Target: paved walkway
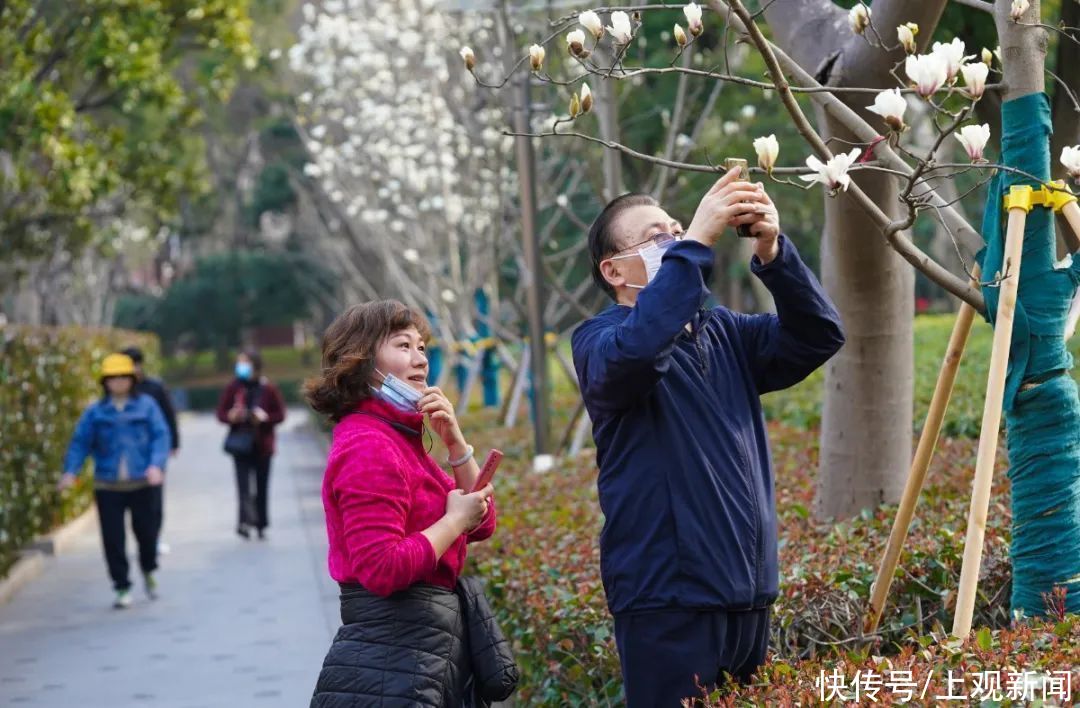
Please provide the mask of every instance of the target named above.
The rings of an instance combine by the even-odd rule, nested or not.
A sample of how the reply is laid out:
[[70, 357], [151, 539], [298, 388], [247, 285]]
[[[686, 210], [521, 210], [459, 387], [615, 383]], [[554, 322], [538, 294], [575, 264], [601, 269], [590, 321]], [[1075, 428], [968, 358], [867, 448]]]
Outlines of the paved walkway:
[[[46, 706], [50, 708], [118, 708], [123, 706], [265, 708], [306, 706], [324, 654], [337, 627], [337, 588], [325, 572], [326, 542], [319, 488], [325, 454], [317, 438], [305, 428], [306, 414], [296, 409], [280, 430], [279, 449], [271, 471], [269, 540], [245, 542], [235, 534], [235, 485], [231, 462], [221, 451], [224, 429], [209, 416], [184, 416], [181, 421], [183, 447], [180, 456], [169, 464], [163, 537], [172, 551], [160, 559], [161, 600], [150, 603], [137, 582], [135, 607], [125, 611], [111, 610], [112, 595], [96, 527], [65, 553], [47, 562], [46, 571], [0, 609], [0, 705]], [[133, 581], [139, 577], [129, 528], [129, 555], [133, 563]]]

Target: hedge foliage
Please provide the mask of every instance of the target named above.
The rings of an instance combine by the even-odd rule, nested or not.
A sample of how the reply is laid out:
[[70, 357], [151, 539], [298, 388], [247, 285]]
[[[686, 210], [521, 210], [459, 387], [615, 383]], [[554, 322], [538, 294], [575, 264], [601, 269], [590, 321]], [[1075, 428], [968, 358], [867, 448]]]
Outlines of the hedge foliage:
[[[942, 432], [943, 436], [975, 438], [979, 436], [992, 341], [992, 328], [981, 320], [977, 320], [964, 354]], [[927, 412], [955, 317], [950, 314], [918, 316], [915, 320], [914, 344], [915, 354], [915, 405], [914, 430], [920, 430]], [[824, 369], [820, 369], [796, 387], [764, 396], [762, 401], [767, 418], [801, 428], [817, 428], [821, 421]], [[1080, 356], [1080, 337], [1074, 337], [1068, 345], [1074, 357]], [[1080, 382], [1080, 369], [1074, 368], [1071, 374]]]
[[134, 343], [146, 352], [146, 369], [156, 371], [159, 349], [156, 336], [120, 330], [90, 330], [79, 328], [41, 328], [0, 326], [0, 577], [17, 558], [19, 551], [32, 539], [82, 512], [92, 501], [92, 488], [85, 478], [70, 492], [60, 495], [55, 486], [61, 472], [63, 456], [76, 423], [85, 406], [101, 394], [99, 374], [101, 360], [106, 355]]

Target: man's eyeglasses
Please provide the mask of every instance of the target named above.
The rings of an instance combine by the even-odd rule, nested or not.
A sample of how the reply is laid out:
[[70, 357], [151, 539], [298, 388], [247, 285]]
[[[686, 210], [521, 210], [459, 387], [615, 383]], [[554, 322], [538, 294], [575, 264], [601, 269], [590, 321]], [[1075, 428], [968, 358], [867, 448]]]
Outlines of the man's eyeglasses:
[[659, 232], [641, 241], [626, 247], [617, 251], [604, 260], [625, 257], [618, 255], [635, 248], [636, 249], [650, 243], [658, 248], [662, 248], [682, 239], [682, 234], [674, 234], [663, 232]]

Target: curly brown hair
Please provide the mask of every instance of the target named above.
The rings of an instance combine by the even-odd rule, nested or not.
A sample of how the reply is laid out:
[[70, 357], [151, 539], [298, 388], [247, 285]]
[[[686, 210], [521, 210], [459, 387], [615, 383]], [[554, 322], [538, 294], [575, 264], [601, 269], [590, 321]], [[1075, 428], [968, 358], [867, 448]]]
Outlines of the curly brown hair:
[[352, 306], [336, 318], [324, 333], [322, 343], [322, 371], [320, 376], [306, 380], [304, 387], [304, 395], [310, 406], [336, 423], [353, 411], [360, 402], [372, 395], [370, 386], [375, 368], [375, 358], [378, 348], [388, 337], [402, 330], [415, 327], [425, 342], [430, 338], [430, 327], [425, 317], [419, 312], [396, 300], [380, 300]]

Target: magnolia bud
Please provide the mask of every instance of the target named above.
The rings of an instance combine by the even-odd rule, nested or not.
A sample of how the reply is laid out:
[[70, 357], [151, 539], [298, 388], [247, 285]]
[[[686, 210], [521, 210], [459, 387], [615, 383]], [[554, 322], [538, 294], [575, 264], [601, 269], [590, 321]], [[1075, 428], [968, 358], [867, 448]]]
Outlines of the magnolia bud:
[[571, 31], [567, 34], [566, 39], [569, 53], [576, 57], [581, 57], [585, 56], [584, 42], [585, 42], [585, 32], [579, 29]]
[[870, 11], [868, 7], [862, 4], [857, 4], [849, 12], [849, 26], [854, 33], [861, 35], [870, 26]]
[[465, 46], [460, 49], [460, 55], [464, 61], [466, 69], [471, 72], [472, 72], [476, 65], [476, 58], [471, 47]]
[[581, 107], [578, 95], [577, 93], [574, 93], [570, 101], [569, 108], [570, 118], [576, 118], [580, 113]]
[[530, 47], [529, 53], [530, 55], [530, 63], [533, 71], [539, 71], [543, 65], [546, 53], [545, 49], [540, 45], [535, 44]]
[[981, 52], [981, 59], [988, 67], [992, 67], [993, 61], [993, 53], [989, 49], [983, 48]]
[[582, 114], [590, 112], [590, 111], [593, 106], [593, 98], [592, 93], [588, 85], [583, 83], [581, 92], [580, 103], [581, 112]]
[[674, 29], [674, 38], [677, 44], [681, 47], [686, 46], [688, 39], [686, 34], [682, 27], [678, 24], [675, 24]]

